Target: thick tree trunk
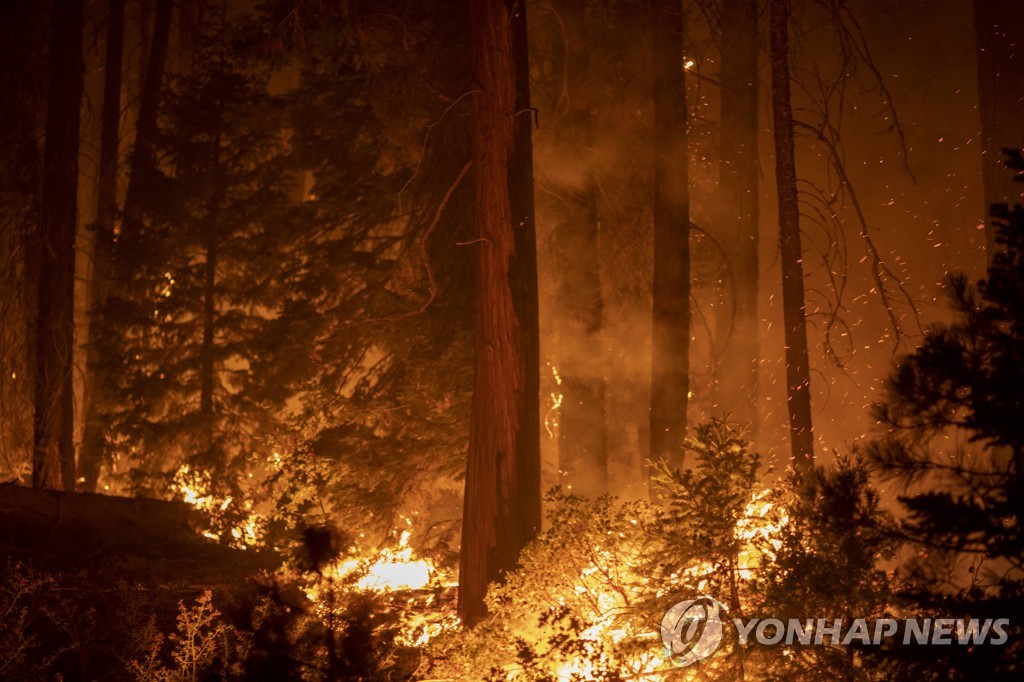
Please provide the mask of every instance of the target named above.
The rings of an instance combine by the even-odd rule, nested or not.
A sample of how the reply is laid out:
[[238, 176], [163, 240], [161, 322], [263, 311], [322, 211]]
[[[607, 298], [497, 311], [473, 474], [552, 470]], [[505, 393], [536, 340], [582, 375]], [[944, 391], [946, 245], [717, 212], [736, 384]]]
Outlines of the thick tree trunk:
[[[1024, 80], [1024, 47], [1021, 40], [1024, 35], [1024, 2], [996, 2], [992, 0], [973, 0], [978, 66], [978, 95], [982, 143], [982, 170], [986, 215], [995, 204], [1013, 205], [1023, 201], [1024, 185], [1013, 182], [1014, 174], [1005, 168], [1003, 148], [1024, 148], [1024, 97], [1020, 88]], [[986, 231], [986, 243], [989, 262], [996, 251], [995, 230], [991, 228]]]
[[683, 13], [681, 0], [653, 0], [651, 12], [653, 41], [654, 157], [655, 161], [653, 214], [654, 224], [653, 311], [650, 412], [650, 457], [653, 462], [663, 459], [676, 466], [682, 463], [682, 445], [686, 428], [689, 386], [690, 309], [689, 190], [688, 179], [687, 108], [685, 86], [683, 43]]
[[[559, 435], [559, 465], [575, 493], [595, 498], [608, 492], [608, 462], [603, 325], [603, 302], [599, 250], [600, 219], [596, 187], [591, 168], [587, 170], [582, 187], [568, 187], [568, 206], [555, 234], [555, 247], [560, 278], [559, 297], [563, 312], [558, 316], [559, 338], [559, 373], [562, 378]], [[591, 113], [585, 97], [590, 87], [586, 22], [586, 2], [574, 0], [559, 6], [567, 25], [568, 59], [567, 65], [569, 101], [573, 108], [563, 114], [563, 149], [578, 158], [587, 156], [593, 146]]]
[[476, 94], [472, 96], [471, 127], [476, 222], [478, 233], [476, 274], [475, 370], [470, 439], [465, 492], [460, 571], [459, 612], [465, 626], [473, 626], [487, 614], [483, 599], [488, 585], [515, 567], [521, 548], [535, 536], [540, 524], [539, 375], [538, 307], [529, 94], [525, 12], [519, 0], [468, 0]]
[[813, 465], [813, 438], [810, 396], [810, 386], [801, 243], [794, 144], [794, 130], [791, 105], [788, 38], [789, 10], [788, 0], [769, 0], [773, 130], [776, 156], [776, 179], [778, 199], [780, 247], [782, 275], [787, 393], [793, 466], [797, 474], [805, 474]]
[[85, 406], [85, 429], [79, 459], [79, 472], [82, 479], [81, 490], [95, 493], [103, 457], [103, 439], [104, 427], [100, 415], [102, 406], [109, 397], [109, 374], [101, 361], [101, 356], [95, 340], [100, 315], [107, 298], [113, 256], [114, 232], [117, 210], [117, 189], [119, 154], [122, 73], [125, 15], [125, 0], [109, 0], [103, 105], [101, 116], [101, 140], [98, 187], [97, 216], [95, 228], [89, 310], [94, 339], [89, 344], [84, 400]]
[[55, 0], [52, 18], [44, 170], [42, 229], [40, 239], [40, 277], [38, 295], [33, 475], [33, 487], [75, 489], [72, 374], [74, 355], [74, 289], [80, 108], [83, 89], [84, 67], [82, 52], [83, 7], [81, 0]]
[[718, 404], [738, 422], [749, 425], [748, 438], [756, 439], [759, 417], [758, 409], [759, 329], [758, 320], [759, 248], [758, 137], [758, 23], [757, 0], [725, 0], [722, 10], [721, 37], [722, 50], [721, 89], [721, 164], [720, 169], [721, 205], [726, 209], [722, 243], [729, 260], [727, 291], [732, 305], [719, 312], [717, 330], [723, 345], [717, 367]]

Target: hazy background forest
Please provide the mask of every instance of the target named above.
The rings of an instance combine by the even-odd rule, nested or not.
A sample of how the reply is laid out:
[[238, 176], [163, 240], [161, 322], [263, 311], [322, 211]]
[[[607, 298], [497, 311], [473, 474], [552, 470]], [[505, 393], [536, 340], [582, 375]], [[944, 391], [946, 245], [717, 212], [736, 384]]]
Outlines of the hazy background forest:
[[[2, 679], [541, 679], [1015, 679], [1019, 672], [1024, 546], [1020, 536], [1024, 347], [1021, 150], [1024, 139], [1024, 3], [977, 0], [732, 0], [382, 1], [10, 0], [2, 4], [0, 139], [0, 548], [7, 561], [0, 591]], [[710, 593], [736, 615], [1010, 618], [1009, 644], [941, 649], [879, 646], [745, 648], [734, 642], [698, 666], [677, 668], [658, 642], [659, 620], [672, 603]]]

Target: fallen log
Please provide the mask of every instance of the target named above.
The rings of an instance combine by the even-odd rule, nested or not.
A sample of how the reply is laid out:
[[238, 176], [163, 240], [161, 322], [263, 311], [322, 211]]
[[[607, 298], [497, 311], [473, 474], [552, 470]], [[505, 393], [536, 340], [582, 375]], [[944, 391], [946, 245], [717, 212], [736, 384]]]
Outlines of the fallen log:
[[36, 489], [3, 483], [0, 487], [0, 557], [29, 563], [40, 568], [64, 572], [103, 572], [107, 578], [120, 578], [142, 583], [186, 582], [193, 584], [232, 582], [278, 566], [281, 562], [274, 552], [233, 549], [201, 535], [208, 521], [202, 512], [182, 502]]

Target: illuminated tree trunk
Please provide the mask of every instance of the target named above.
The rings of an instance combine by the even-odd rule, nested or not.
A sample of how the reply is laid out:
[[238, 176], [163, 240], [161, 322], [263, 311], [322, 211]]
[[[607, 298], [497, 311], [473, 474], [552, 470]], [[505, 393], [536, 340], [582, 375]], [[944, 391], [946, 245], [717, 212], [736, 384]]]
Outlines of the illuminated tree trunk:
[[[125, 4], [124, 0], [110, 0], [109, 5], [103, 100], [101, 118], [101, 140], [98, 187], [97, 216], [95, 230], [89, 308], [93, 331], [107, 297], [113, 255], [114, 231], [117, 210], [117, 189], [119, 154], [121, 97]], [[81, 489], [95, 493], [103, 457], [103, 425], [99, 408], [109, 397], [109, 373], [102, 363], [98, 345], [94, 342], [89, 345], [84, 398], [85, 408], [85, 429], [79, 459], [79, 472], [82, 479]]]
[[[567, 199], [570, 204], [554, 236], [560, 280], [559, 285], [561, 313], [558, 317], [560, 352], [558, 369], [562, 379], [559, 430], [559, 463], [575, 493], [595, 498], [608, 492], [608, 466], [606, 412], [606, 382], [604, 374], [603, 311], [599, 249], [600, 218], [595, 184], [589, 170], [582, 189], [572, 188]], [[568, 86], [574, 108], [565, 113], [565, 150], [578, 156], [587, 155], [592, 145], [591, 112], [585, 101], [589, 83], [588, 43], [586, 35], [586, 3], [580, 0], [560, 4], [568, 29]]]
[[731, 293], [731, 307], [719, 312], [717, 328], [719, 337], [724, 343], [717, 366], [718, 404], [737, 422], [749, 425], [748, 438], [755, 440], [759, 421], [758, 407], [759, 330], [757, 310], [759, 278], [758, 248], [759, 244], [758, 143], [758, 98], [759, 86], [757, 36], [758, 21], [757, 0], [725, 0], [722, 10], [721, 36], [722, 50], [721, 87], [721, 161], [720, 172], [721, 204], [725, 210], [725, 236], [721, 240], [730, 264], [726, 291]]
[[83, 6], [81, 0], [55, 0], [52, 20], [49, 66], [49, 85], [44, 162], [42, 227], [40, 238], [38, 308], [36, 327], [36, 367], [33, 474], [33, 487], [75, 489], [72, 374], [74, 357], [74, 290], [80, 108], [83, 90], [84, 66], [82, 55]]
[[525, 13], [519, 0], [469, 0], [467, 4], [471, 34], [471, 59], [477, 92], [472, 95], [470, 129], [474, 175], [476, 242], [475, 366], [471, 426], [465, 491], [460, 570], [459, 612], [465, 626], [473, 626], [487, 614], [483, 599], [488, 585], [515, 567], [521, 548], [536, 535], [540, 522], [539, 363], [538, 311], [529, 95]]
[[683, 13], [681, 0], [653, 0], [651, 12], [653, 41], [654, 160], [654, 202], [653, 326], [651, 371], [650, 420], [650, 456], [653, 461], [664, 459], [675, 465], [681, 465], [687, 416], [689, 380], [690, 309], [689, 197], [688, 178], [687, 110], [685, 86], [683, 43]]
[[778, 200], [780, 248], [782, 274], [787, 396], [793, 465], [797, 474], [805, 474], [813, 465], [813, 437], [810, 398], [810, 386], [801, 243], [794, 144], [794, 130], [791, 105], [788, 36], [789, 12], [788, 0], [769, 0], [773, 130], [776, 156], [776, 179]]
[[[986, 215], [994, 204], [1012, 205], [1022, 202], [1022, 185], [1013, 182], [1014, 174], [1004, 167], [1002, 148], [1024, 148], [1024, 99], [1021, 95], [1021, 85], [1024, 81], [1024, 49], [1021, 44], [1024, 33], [1024, 2], [994, 2], [990, 0], [973, 0], [978, 65], [978, 95], [982, 143], [982, 170]], [[996, 250], [995, 230], [990, 228], [986, 232], [986, 244], [989, 263]]]

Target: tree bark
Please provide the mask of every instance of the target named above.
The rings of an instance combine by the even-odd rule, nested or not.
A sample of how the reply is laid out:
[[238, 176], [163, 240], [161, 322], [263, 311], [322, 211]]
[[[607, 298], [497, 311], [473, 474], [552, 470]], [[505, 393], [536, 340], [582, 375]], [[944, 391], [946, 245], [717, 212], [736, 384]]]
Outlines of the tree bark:
[[515, 567], [520, 550], [535, 536], [540, 524], [539, 353], [537, 274], [533, 195], [531, 134], [525, 12], [520, 0], [468, 0], [472, 58], [475, 79], [470, 128], [474, 174], [475, 218], [478, 234], [475, 283], [476, 297], [474, 388], [465, 494], [460, 569], [459, 614], [469, 628], [486, 616], [484, 601], [487, 586]]
[[787, 397], [793, 465], [798, 475], [806, 474], [813, 466], [813, 438], [801, 242], [795, 159], [794, 130], [791, 104], [788, 35], [789, 17], [789, 0], [769, 0], [773, 131], [776, 156], [776, 180], [778, 200], [780, 249], [782, 274]]
[[650, 457], [652, 461], [667, 460], [671, 465], [680, 466], [683, 459], [682, 443], [685, 436], [689, 388], [690, 306], [689, 196], [688, 178], [687, 105], [686, 100], [683, 43], [683, 11], [681, 0], [653, 0], [651, 12], [653, 45], [654, 159], [654, 185], [653, 218], [654, 223], [653, 312], [650, 412]]
[[85, 404], [85, 429], [79, 459], [79, 472], [82, 479], [81, 489], [87, 492], [95, 492], [103, 459], [104, 431], [100, 408], [109, 397], [109, 373], [104, 366], [96, 340], [100, 315], [107, 298], [113, 255], [115, 221], [117, 214], [117, 187], [120, 146], [120, 122], [125, 13], [125, 0], [109, 0], [107, 42], [105, 60], [104, 95], [101, 116], [101, 138], [97, 206], [89, 305], [90, 329], [94, 332], [87, 354], [86, 388], [83, 400]]
[[[982, 171], [986, 216], [994, 205], [1003, 204], [1011, 206], [1022, 201], [1022, 185], [1013, 181], [1014, 174], [1005, 168], [1002, 148], [1024, 148], [1024, 98], [1021, 94], [1021, 85], [1024, 81], [1024, 51], [1021, 44], [1024, 33], [1024, 2], [995, 2], [991, 0], [973, 0], [976, 43], [978, 54], [978, 95], [982, 143]], [[987, 257], [990, 263], [998, 247], [995, 242], [995, 228], [988, 228], [986, 232]]]
[[719, 180], [726, 227], [722, 241], [729, 263], [726, 291], [731, 293], [731, 306], [720, 311], [717, 327], [719, 338], [724, 341], [717, 365], [718, 403], [739, 423], [748, 425], [747, 438], [756, 439], [759, 419], [758, 404], [758, 373], [760, 356], [758, 314], [759, 264], [758, 121], [758, 23], [757, 0], [724, 0], [720, 37], [722, 46], [721, 91], [721, 160]]
[[[559, 373], [562, 379], [559, 430], [559, 465], [574, 493], [595, 498], [608, 492], [608, 463], [603, 325], [604, 308], [599, 249], [600, 217], [593, 170], [587, 167], [582, 187], [568, 187], [567, 208], [555, 234], [555, 246], [560, 278], [559, 289], [562, 312], [557, 318], [559, 330]], [[571, 0], [559, 6], [567, 25], [568, 56], [567, 73], [570, 110], [562, 112], [564, 151], [578, 158], [587, 158], [593, 145], [591, 110], [585, 98], [590, 90], [586, 10], [584, 0]]]
[[40, 239], [40, 277], [38, 295], [33, 475], [33, 487], [74, 490], [75, 484], [72, 375], [74, 355], [74, 290], [80, 109], [83, 90], [84, 68], [82, 53], [83, 6], [81, 0], [54, 0], [49, 65], [49, 84], [44, 161], [42, 228]]

